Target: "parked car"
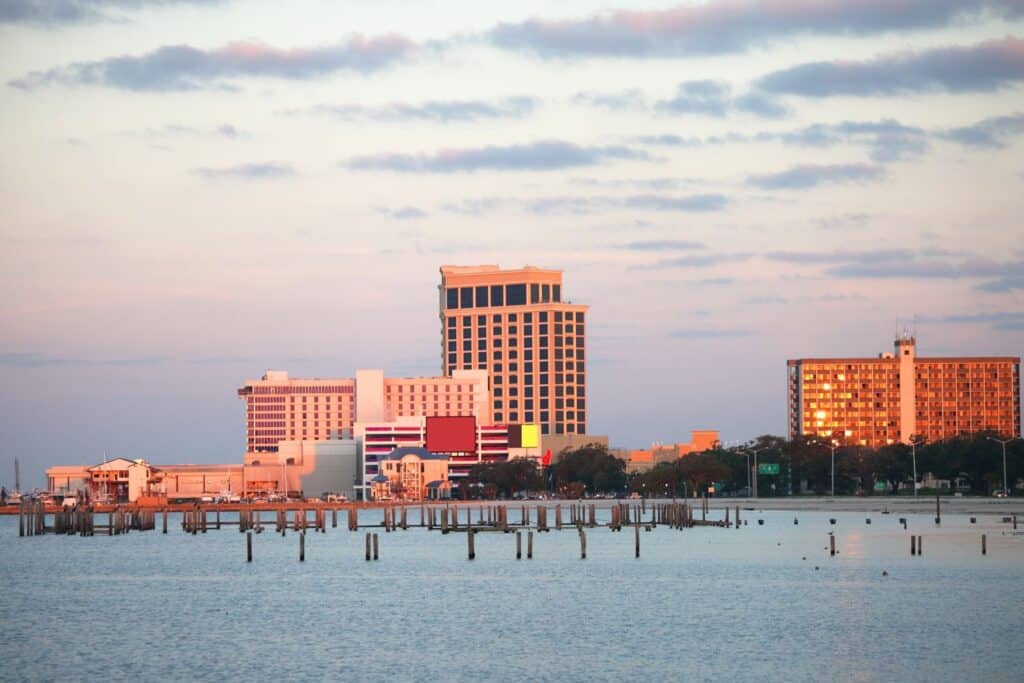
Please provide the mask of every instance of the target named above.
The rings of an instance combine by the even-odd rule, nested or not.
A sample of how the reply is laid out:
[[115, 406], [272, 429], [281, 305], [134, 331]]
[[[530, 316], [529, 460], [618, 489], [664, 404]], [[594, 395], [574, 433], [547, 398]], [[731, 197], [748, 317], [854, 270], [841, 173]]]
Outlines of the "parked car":
[[1001, 490], [995, 490], [992, 495], [997, 498], [1006, 498], [1008, 493], [1004, 490], [1000, 489]]

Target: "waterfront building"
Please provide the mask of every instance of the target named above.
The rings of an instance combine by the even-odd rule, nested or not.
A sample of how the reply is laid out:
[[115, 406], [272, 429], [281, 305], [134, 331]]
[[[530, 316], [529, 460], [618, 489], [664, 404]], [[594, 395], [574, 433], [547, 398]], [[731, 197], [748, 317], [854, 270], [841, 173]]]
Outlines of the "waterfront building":
[[246, 448], [249, 453], [276, 452], [282, 440], [323, 441], [350, 438], [355, 422], [387, 422], [403, 418], [431, 415], [446, 416], [474, 416], [483, 423], [491, 423], [490, 396], [486, 370], [457, 370], [440, 377], [385, 378], [382, 370], [358, 370], [354, 378], [292, 378], [284, 371], [268, 371], [260, 380], [248, 380], [237, 392], [246, 401]]
[[702, 452], [716, 448], [720, 443], [718, 430], [692, 430], [690, 443], [662, 444], [654, 444], [648, 449], [631, 450], [626, 453], [627, 472], [642, 472], [647, 471], [664, 462], [674, 462], [680, 458], [691, 453]]
[[491, 414], [495, 424], [524, 423], [539, 424], [541, 435], [585, 434], [587, 429], [586, 385], [586, 316], [588, 306], [563, 299], [562, 271], [532, 267], [504, 270], [495, 265], [475, 266], [441, 266], [439, 293], [442, 368], [445, 375], [454, 377], [459, 371], [473, 370], [489, 372], [491, 379]]
[[[354, 432], [360, 451], [361, 473], [360, 490], [364, 496], [373, 490], [374, 480], [378, 475], [386, 475], [381, 464], [395, 451], [404, 448], [421, 448], [446, 461], [445, 479], [459, 480], [465, 477], [473, 466], [484, 463], [504, 462], [511, 457], [530, 457], [540, 461], [540, 444], [529, 447], [509, 448], [509, 433], [522, 425], [486, 425], [477, 423], [473, 418], [421, 417], [405, 417], [389, 423], [357, 423]], [[438, 433], [448, 438], [435, 438]]]
[[449, 457], [444, 454], [433, 453], [424, 448], [416, 447], [398, 447], [380, 459], [380, 473], [370, 481], [373, 500], [419, 501], [447, 499], [451, 497], [451, 483], [449, 479]]
[[242, 464], [185, 464], [153, 465], [142, 459], [132, 460], [118, 458], [92, 466], [56, 466], [46, 470], [48, 490], [57, 493], [85, 492], [92, 500], [137, 502], [141, 497], [170, 500], [278, 495], [315, 497], [330, 492], [354, 498], [359, 475], [356, 442], [350, 439], [323, 442], [305, 441], [281, 441], [277, 452], [247, 453]]
[[808, 358], [788, 361], [788, 408], [789, 436], [818, 437], [843, 444], [876, 447], [897, 442], [909, 443], [912, 438], [934, 441], [988, 431], [1007, 437], [1021, 436], [1020, 357], [916, 357], [916, 341], [912, 336], [902, 335], [896, 339], [893, 353], [881, 353], [875, 358]]

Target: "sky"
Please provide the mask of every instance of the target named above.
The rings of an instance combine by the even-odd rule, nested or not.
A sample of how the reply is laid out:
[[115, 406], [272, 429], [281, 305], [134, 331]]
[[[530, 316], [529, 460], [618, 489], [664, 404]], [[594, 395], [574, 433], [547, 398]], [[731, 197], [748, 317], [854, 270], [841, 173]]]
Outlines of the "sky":
[[437, 285], [442, 264], [534, 265], [564, 270], [563, 298], [588, 305], [588, 428], [624, 448], [688, 440], [690, 429], [719, 429], [726, 443], [786, 431], [786, 359], [803, 357], [876, 355], [904, 328], [917, 334], [919, 355], [1021, 355], [1024, 327], [1024, 0], [708, 0], [704, 2], [370, 2], [199, 0], [0, 0], [0, 383], [0, 482], [12, 483], [14, 457], [21, 461], [24, 488], [44, 485], [44, 467], [122, 456], [160, 462], [240, 462], [244, 448], [244, 406], [234, 390], [273, 367], [298, 376], [351, 377], [357, 368], [380, 368], [395, 377], [441, 372]]

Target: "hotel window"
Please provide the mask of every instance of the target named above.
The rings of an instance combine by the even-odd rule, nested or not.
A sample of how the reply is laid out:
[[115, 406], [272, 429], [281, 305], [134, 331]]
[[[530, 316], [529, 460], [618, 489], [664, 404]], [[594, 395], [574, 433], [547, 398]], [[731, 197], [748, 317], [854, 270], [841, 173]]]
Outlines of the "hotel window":
[[499, 412], [494, 413], [495, 421], [499, 423], [503, 421], [503, 413]]
[[463, 363], [467, 365], [467, 366], [471, 364], [472, 362], [472, 354], [470, 353], [464, 353], [463, 356]]
[[480, 364], [478, 369], [486, 369], [487, 356], [486, 351], [478, 351], [478, 363]]
[[447, 319], [447, 326], [450, 328], [454, 328], [456, 325], [456, 317], [454, 316], [449, 316]]
[[471, 350], [471, 342], [468, 338], [463, 343], [463, 351], [467, 351]]
[[[575, 315], [575, 321], [578, 323], [584, 323], [584, 312], [576, 312]], [[582, 327], [579, 325], [577, 329], [579, 334], [582, 334]]]
[[540, 284], [530, 284], [530, 303], [540, 303]]
[[469, 287], [462, 287], [459, 292], [460, 308], [466, 309], [473, 307], [473, 288]]
[[526, 305], [526, 285], [523, 284], [506, 285], [506, 301], [508, 306]]
[[447, 288], [446, 293], [446, 309], [454, 309], [458, 308], [458, 290], [455, 288]]
[[478, 342], [478, 350], [486, 350], [487, 346], [486, 340], [484, 339], [479, 339]]
[[469, 339], [471, 336], [472, 330], [467, 327], [462, 329], [462, 335], [463, 339]]
[[560, 291], [560, 285], [554, 284], [552, 287], [552, 298], [554, 302], [561, 302]]
[[492, 306], [500, 306], [504, 305], [503, 289], [504, 289], [502, 285], [494, 285], [490, 287], [490, 298]]
[[476, 307], [488, 307], [488, 286], [479, 286], [475, 288]]

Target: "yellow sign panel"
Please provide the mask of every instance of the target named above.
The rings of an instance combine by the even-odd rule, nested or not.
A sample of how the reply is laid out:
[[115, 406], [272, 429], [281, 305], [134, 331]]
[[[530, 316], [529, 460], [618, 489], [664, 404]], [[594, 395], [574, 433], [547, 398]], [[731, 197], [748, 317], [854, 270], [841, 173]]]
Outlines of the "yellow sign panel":
[[539, 426], [535, 424], [525, 424], [521, 426], [521, 446], [524, 448], [534, 448], [539, 446]]

